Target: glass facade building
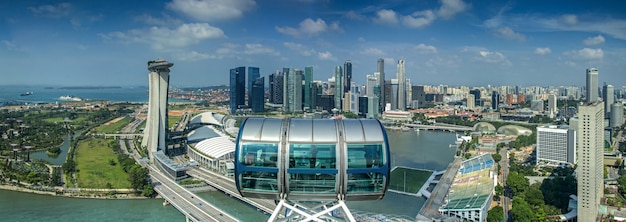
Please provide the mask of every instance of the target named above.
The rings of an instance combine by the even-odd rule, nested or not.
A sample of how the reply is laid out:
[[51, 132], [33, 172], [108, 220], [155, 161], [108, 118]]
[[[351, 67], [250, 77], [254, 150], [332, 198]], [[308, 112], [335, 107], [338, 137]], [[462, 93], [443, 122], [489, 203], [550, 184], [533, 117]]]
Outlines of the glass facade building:
[[241, 105], [245, 105], [245, 67], [238, 67], [230, 70], [230, 91], [229, 93], [230, 97], [230, 101], [229, 103], [230, 107], [230, 111], [234, 114]]
[[347, 200], [376, 200], [382, 198], [387, 188], [390, 167], [389, 148], [385, 131], [378, 120], [316, 119], [275, 119], [249, 118], [242, 123], [236, 144], [235, 159], [235, 175], [237, 188], [243, 197], [278, 199], [284, 197], [290, 200], [335, 200], [342, 195]]

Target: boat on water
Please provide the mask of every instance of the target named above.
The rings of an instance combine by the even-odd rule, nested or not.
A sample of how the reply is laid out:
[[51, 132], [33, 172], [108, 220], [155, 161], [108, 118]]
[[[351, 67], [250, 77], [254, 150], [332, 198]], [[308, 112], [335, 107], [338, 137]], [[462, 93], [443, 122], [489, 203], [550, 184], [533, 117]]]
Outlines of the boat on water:
[[67, 95], [65, 96], [61, 96], [57, 99], [64, 101], [83, 101], [83, 99], [79, 97]]
[[21, 93], [20, 96], [28, 96], [33, 95], [33, 92], [23, 92], [25, 93]]

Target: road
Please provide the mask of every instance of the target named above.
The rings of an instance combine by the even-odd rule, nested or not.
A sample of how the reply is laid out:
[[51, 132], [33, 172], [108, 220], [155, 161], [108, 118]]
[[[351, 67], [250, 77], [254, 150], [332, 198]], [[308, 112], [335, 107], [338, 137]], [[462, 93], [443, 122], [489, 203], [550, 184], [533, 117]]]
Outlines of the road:
[[273, 200], [262, 199], [250, 198], [241, 197], [235, 186], [234, 181], [230, 178], [211, 172], [207, 170], [195, 167], [188, 167], [187, 172], [189, 175], [207, 182], [214, 187], [223, 191], [234, 197], [246, 202], [263, 211], [271, 214], [275, 208], [276, 205]]
[[505, 147], [500, 150], [501, 159], [500, 163], [502, 174], [501, 176], [500, 174], [500, 182], [505, 189], [504, 190], [504, 194], [502, 198], [501, 197], [502, 206], [503, 208], [505, 221], [510, 221], [508, 215], [509, 209], [510, 211], [509, 206], [511, 202], [510, 198], [511, 194], [509, 190], [506, 186], [506, 180], [509, 173], [509, 164], [508, 151]]
[[237, 219], [217, 208], [201, 198], [197, 198], [195, 194], [180, 186], [157, 170], [156, 170], [154, 166], [149, 166], [150, 174], [153, 180], [156, 184], [154, 188], [162, 197], [170, 203], [189, 219], [193, 221], [218, 221], [222, 222], [233, 221], [238, 221]]

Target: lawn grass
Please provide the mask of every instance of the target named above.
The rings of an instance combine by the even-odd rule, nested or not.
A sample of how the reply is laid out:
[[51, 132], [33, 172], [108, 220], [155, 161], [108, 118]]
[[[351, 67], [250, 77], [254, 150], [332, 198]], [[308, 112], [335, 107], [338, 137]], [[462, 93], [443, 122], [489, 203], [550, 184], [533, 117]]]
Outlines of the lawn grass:
[[[49, 123], [56, 123], [63, 122], [65, 118], [66, 117], [54, 117], [52, 118], [47, 118], [42, 120]], [[79, 117], [73, 120], [70, 120], [70, 122], [77, 122], [86, 120], [86, 118], [84, 117]]]
[[[115, 153], [112, 148], [108, 147], [109, 143], [115, 140], [95, 139], [81, 141], [75, 153], [74, 159], [77, 165], [77, 176], [78, 186], [82, 188], [107, 188], [106, 184], [110, 183], [114, 189], [126, 188], [130, 188], [129, 175], [123, 171], [122, 167], [118, 161]], [[112, 161], [116, 164], [110, 165], [111, 161]]]
[[182, 119], [182, 116], [169, 116], [168, 114], [168, 128], [170, 128], [176, 123]]
[[[391, 176], [389, 185], [390, 189], [401, 191], [409, 193], [417, 193], [428, 179], [432, 173], [431, 171], [427, 171], [411, 169], [399, 167], [391, 172]], [[404, 182], [405, 175], [406, 171], [406, 183]], [[407, 187], [404, 187], [405, 183]]]
[[119, 121], [116, 122], [108, 125], [103, 124], [94, 129], [95, 132], [98, 133], [116, 133], [120, 131], [122, 131], [120, 130], [131, 122], [131, 117], [125, 116], [127, 117], [125, 117]]

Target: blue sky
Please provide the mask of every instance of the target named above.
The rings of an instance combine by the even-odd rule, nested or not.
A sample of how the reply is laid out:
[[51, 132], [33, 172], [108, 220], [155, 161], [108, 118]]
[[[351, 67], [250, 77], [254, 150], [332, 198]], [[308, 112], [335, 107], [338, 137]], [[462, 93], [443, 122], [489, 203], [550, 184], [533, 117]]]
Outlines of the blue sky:
[[350, 59], [353, 64], [353, 80], [360, 84], [365, 83], [365, 76], [376, 71], [376, 59], [384, 57], [387, 79], [395, 77], [397, 59], [405, 59], [407, 76], [413, 84], [484, 85], [584, 85], [586, 67], [597, 67], [600, 71], [600, 81], [617, 86], [626, 85], [626, 11], [626, 1], [493, 1], [443, 0], [399, 1], [268, 0], [264, 1], [244, 0], [94, 1], [3, 1], [0, 5], [0, 63], [2, 67], [0, 85], [18, 84], [65, 85], [147, 85], [146, 61], [162, 57], [175, 63], [171, 71], [170, 84], [177, 86], [200, 86], [228, 84], [229, 69], [239, 66], [258, 66], [263, 77], [284, 67], [301, 68], [313, 66], [315, 80], [328, 80], [335, 67]]

